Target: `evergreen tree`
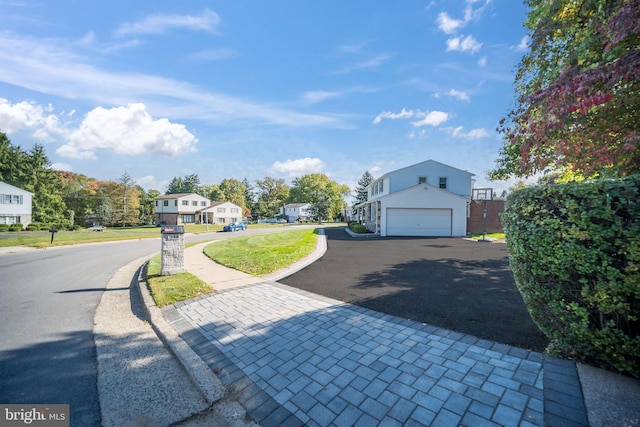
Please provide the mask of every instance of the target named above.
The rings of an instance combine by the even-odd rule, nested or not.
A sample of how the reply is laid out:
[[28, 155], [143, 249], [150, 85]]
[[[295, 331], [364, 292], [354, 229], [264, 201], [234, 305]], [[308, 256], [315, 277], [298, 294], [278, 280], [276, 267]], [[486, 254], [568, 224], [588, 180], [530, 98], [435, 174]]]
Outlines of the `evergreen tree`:
[[[358, 204], [366, 202], [368, 199], [368, 194], [367, 187], [373, 182], [374, 178], [372, 174], [368, 171], [366, 171], [359, 180], [356, 187], [355, 192], [355, 197], [354, 206]], [[355, 209], [353, 209], [352, 212], [354, 215], [357, 213]]]

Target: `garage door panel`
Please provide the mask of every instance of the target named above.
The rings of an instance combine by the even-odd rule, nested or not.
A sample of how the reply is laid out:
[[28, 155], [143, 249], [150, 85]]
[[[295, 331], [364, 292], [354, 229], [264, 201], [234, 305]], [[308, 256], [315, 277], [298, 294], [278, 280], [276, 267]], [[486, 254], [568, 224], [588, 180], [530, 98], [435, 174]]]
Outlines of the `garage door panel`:
[[452, 214], [451, 209], [427, 209], [387, 208], [387, 235], [392, 236], [452, 236]]

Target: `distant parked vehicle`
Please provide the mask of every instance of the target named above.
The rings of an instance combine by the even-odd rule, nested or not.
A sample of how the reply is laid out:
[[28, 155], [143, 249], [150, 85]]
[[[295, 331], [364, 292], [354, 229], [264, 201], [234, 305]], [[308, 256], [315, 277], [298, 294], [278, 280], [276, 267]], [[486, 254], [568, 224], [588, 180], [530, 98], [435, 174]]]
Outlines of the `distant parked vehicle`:
[[242, 221], [243, 222], [234, 222], [227, 225], [223, 227], [223, 231], [226, 232], [232, 232], [240, 230], [246, 230], [247, 227], [246, 222]]

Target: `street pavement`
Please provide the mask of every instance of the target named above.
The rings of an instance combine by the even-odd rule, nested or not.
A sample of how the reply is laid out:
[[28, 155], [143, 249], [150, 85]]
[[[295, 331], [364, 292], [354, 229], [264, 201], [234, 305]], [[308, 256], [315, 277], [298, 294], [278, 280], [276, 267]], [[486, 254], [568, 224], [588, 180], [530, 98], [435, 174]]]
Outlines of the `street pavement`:
[[511, 426], [640, 426], [640, 381], [584, 365], [380, 313], [282, 285], [276, 281], [318, 259], [326, 249], [326, 238], [321, 235], [315, 252], [300, 263], [266, 277], [255, 277], [222, 267], [202, 254], [203, 243], [185, 249], [185, 269], [217, 289], [214, 293], [158, 310], [151, 300], [139, 271], [144, 259], [133, 261], [112, 278], [97, 310], [95, 330], [98, 359], [98, 380], [103, 426], [228, 426], [430, 425]]

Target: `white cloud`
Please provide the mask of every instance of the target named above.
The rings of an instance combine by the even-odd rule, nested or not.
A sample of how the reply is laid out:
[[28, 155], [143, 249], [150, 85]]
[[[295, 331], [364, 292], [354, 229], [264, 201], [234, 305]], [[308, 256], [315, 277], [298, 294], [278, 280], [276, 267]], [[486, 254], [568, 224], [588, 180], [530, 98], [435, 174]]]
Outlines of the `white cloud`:
[[343, 125], [338, 117], [329, 115], [300, 113], [271, 105], [205, 90], [201, 87], [185, 82], [148, 74], [113, 72], [97, 68], [90, 64], [92, 59], [82, 57], [78, 52], [69, 49], [70, 45], [63, 40], [19, 37], [9, 32], [0, 31], [0, 82], [47, 94], [75, 100], [87, 100], [96, 105], [118, 106], [141, 101], [156, 113], [174, 119], [193, 119], [224, 124], [234, 122], [257, 122], [294, 127], [309, 126], [328, 126], [339, 127]]
[[55, 163], [50, 166], [50, 169], [54, 170], [71, 172], [73, 169], [71, 165], [67, 163]]
[[528, 50], [531, 39], [530, 40], [529, 36], [525, 35], [517, 46], [515, 46], [514, 50], [520, 52]]
[[477, 63], [479, 67], [483, 67], [487, 65], [487, 58], [488, 57], [484, 56], [478, 60]]
[[437, 21], [439, 29], [447, 34], [451, 34], [455, 32], [459, 28], [463, 27], [466, 23], [465, 21], [451, 18], [447, 13], [443, 12], [438, 15]]
[[440, 98], [443, 95], [459, 99], [460, 100], [466, 101], [470, 101], [470, 98], [467, 93], [463, 91], [459, 91], [455, 89], [451, 89], [449, 92], [441, 94], [442, 93], [437, 93], [434, 95], [436, 98]]
[[317, 90], [319, 91], [309, 91], [304, 93], [303, 98], [304, 102], [310, 104], [314, 104], [319, 103], [328, 99], [340, 97], [343, 94], [336, 92]]
[[143, 34], [160, 34], [172, 29], [186, 29], [196, 31], [202, 31], [211, 32], [216, 28], [220, 21], [218, 14], [206, 8], [200, 16], [169, 14], [158, 14], [147, 17], [139, 21], [131, 23], [123, 23], [116, 31], [116, 35]]
[[277, 161], [272, 165], [271, 169], [278, 172], [286, 173], [291, 177], [295, 177], [307, 174], [318, 173], [324, 168], [324, 164], [319, 158], [301, 158], [303, 159], [289, 160], [282, 162]]
[[7, 99], [0, 98], [0, 131], [10, 134], [17, 131], [28, 128], [36, 128], [34, 136], [43, 140], [49, 139], [49, 133], [58, 133], [60, 130], [59, 120], [57, 116], [53, 114], [48, 114], [51, 110], [50, 106], [44, 107], [31, 102], [24, 101], [13, 104]]
[[[378, 124], [384, 119], [404, 119], [415, 118], [420, 119], [410, 123], [415, 127], [419, 127], [427, 125], [433, 126], [437, 126], [448, 120], [449, 116], [447, 113], [439, 111], [426, 112], [419, 110], [406, 110], [404, 107], [399, 113], [395, 113], [387, 111], [379, 114], [373, 121], [374, 124]], [[410, 137], [414, 137], [414, 135], [410, 135]]]
[[483, 128], [479, 128], [473, 129], [466, 133], [462, 131], [464, 127], [460, 126], [452, 129], [452, 136], [455, 138], [476, 139], [483, 138], [488, 136], [488, 132]]
[[374, 118], [373, 123], [376, 124], [380, 123], [384, 119], [401, 119], [410, 118], [414, 116], [414, 111], [403, 108], [400, 113], [394, 113], [389, 111], [383, 112], [379, 114]]
[[335, 73], [338, 74], [345, 74], [361, 69], [377, 68], [389, 60], [393, 55], [391, 54], [385, 53], [376, 56], [368, 60], [348, 65], [341, 70]]
[[151, 175], [147, 175], [147, 176], [135, 178], [136, 184], [137, 184], [147, 191], [151, 189], [155, 189], [164, 188], [168, 185], [168, 181], [159, 181], [155, 176]]
[[144, 104], [130, 104], [126, 107], [119, 107], [108, 109], [98, 107], [87, 114], [79, 128], [69, 134], [67, 143], [59, 148], [56, 153], [64, 157], [80, 159], [94, 159], [96, 150], [108, 150], [118, 154], [135, 155], [155, 155], [171, 157], [177, 156], [186, 152], [195, 151], [196, 138], [181, 124], [175, 124], [164, 118], [155, 120], [146, 111]]
[[482, 43], [478, 42], [474, 37], [469, 35], [465, 37], [461, 36], [448, 39], [447, 42], [447, 51], [470, 51], [471, 53], [475, 53], [482, 47]]
[[427, 125], [433, 126], [437, 126], [447, 121], [449, 117], [447, 113], [439, 111], [432, 111], [425, 114], [420, 114], [424, 117], [420, 120], [412, 122], [410, 123], [415, 127], [419, 127]]

